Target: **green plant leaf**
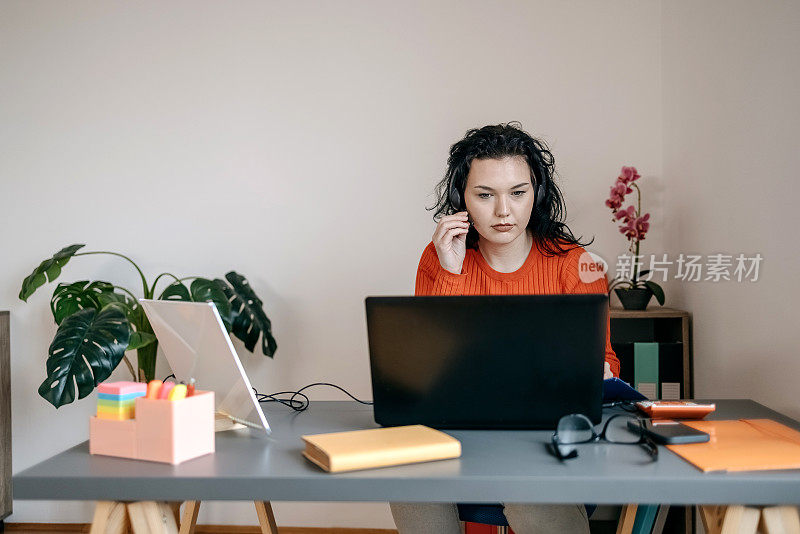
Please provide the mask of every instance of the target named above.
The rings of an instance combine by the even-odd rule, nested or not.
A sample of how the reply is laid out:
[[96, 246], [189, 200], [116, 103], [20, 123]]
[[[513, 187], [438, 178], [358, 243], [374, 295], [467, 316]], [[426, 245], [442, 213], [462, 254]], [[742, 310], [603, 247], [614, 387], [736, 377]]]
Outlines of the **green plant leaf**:
[[102, 310], [114, 308], [124, 314], [127, 320], [130, 333], [129, 346], [124, 350], [133, 350], [141, 346], [145, 346], [153, 341], [148, 338], [139, 336], [137, 332], [140, 323], [138, 322], [141, 311], [138, 302], [127, 294], [114, 292], [113, 291], [98, 295], [98, 299], [101, 305], [100, 309]]
[[252, 353], [259, 338], [262, 338], [262, 353], [269, 357], [273, 357], [277, 349], [277, 345], [271, 331], [271, 323], [263, 309], [263, 304], [252, 289], [245, 277], [232, 270], [225, 275], [227, 282], [218, 278], [214, 280], [225, 293], [231, 305], [232, 315], [232, 333], [238, 338], [244, 342], [246, 348]]
[[47, 377], [38, 389], [39, 394], [57, 408], [74, 401], [77, 387], [78, 398], [84, 398], [100, 383], [110, 376], [121, 360], [130, 338], [130, 327], [124, 314], [117, 307], [111, 306], [100, 311], [90, 308], [81, 310], [63, 320], [48, 350], [49, 354], [46, 364]]
[[57, 287], [51, 299], [51, 308], [56, 324], [60, 325], [63, 319], [82, 309], [90, 308], [101, 309], [102, 305], [99, 298], [106, 293], [113, 294], [113, 285], [107, 282], [101, 281], [89, 282], [91, 281], [79, 281], [71, 283], [60, 283]]
[[110, 306], [114, 306], [124, 313], [129, 322], [133, 323], [137, 317], [137, 313], [139, 306], [138, 302], [126, 294], [112, 291], [110, 292], [105, 292], [98, 295], [97, 298], [100, 304], [100, 310]]
[[660, 305], [664, 306], [665, 300], [665, 295], [663, 289], [657, 283], [650, 281], [644, 281], [647, 286], [653, 293]]
[[168, 300], [191, 301], [192, 299], [188, 288], [181, 282], [176, 281], [169, 285], [165, 289], [159, 297], [162, 300]]
[[102, 306], [101, 310], [110, 307], [115, 307], [124, 313], [128, 321], [131, 331], [130, 341], [126, 350], [136, 350], [146, 346], [156, 341], [156, 336], [151, 333], [140, 330], [143, 328], [145, 319], [143, 310], [138, 301], [133, 298], [128, 294], [112, 292], [113, 293], [105, 293], [99, 296]]
[[128, 346], [125, 350], [137, 350], [150, 344], [157, 340], [156, 335], [144, 332], [140, 332], [133, 330], [130, 335], [130, 340]]
[[84, 244], [74, 244], [63, 248], [57, 252], [50, 258], [41, 262], [39, 266], [27, 277], [23, 281], [19, 296], [20, 300], [26, 301], [36, 290], [47, 282], [53, 282], [61, 273], [61, 269], [79, 249], [85, 246]]
[[203, 278], [195, 278], [191, 284], [190, 289], [192, 300], [196, 302], [213, 302], [216, 306], [222, 320], [227, 330], [231, 331], [231, 305], [227, 296], [217, 282]]
[[198, 302], [213, 302], [217, 308], [220, 315], [227, 330], [231, 331], [231, 306], [228, 297], [215, 281], [198, 277], [193, 280], [189, 289], [181, 282], [174, 282], [166, 287], [159, 298], [163, 300], [174, 300]]
[[136, 330], [139, 324], [140, 308], [138, 302], [127, 294], [114, 292], [114, 285], [103, 281], [90, 282], [86, 281], [80, 281], [70, 284], [59, 284], [51, 301], [51, 308], [57, 324], [61, 323], [63, 319], [82, 309], [91, 308], [98, 310], [114, 307], [126, 315], [131, 332], [130, 343], [126, 350], [133, 350], [148, 345], [157, 339], [147, 332], [139, 335]]
[[611, 291], [619, 286], [625, 286], [624, 289], [628, 289], [634, 287], [633, 281], [622, 279], [615, 279], [609, 285], [608, 290], [609, 294]]

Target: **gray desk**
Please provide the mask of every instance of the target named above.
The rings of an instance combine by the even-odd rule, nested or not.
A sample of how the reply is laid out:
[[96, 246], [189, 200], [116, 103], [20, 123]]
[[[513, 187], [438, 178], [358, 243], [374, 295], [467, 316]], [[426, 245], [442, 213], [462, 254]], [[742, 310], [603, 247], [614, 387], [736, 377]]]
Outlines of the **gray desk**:
[[[13, 476], [13, 490], [15, 499], [60, 500], [142, 500], [383, 501], [535, 502], [546, 503], [570, 502], [608, 504], [635, 503], [701, 504], [743, 503], [756, 505], [777, 504], [800, 504], [800, 470], [735, 474], [704, 474], [663, 448], [654, 464], [638, 446], [593, 444], [581, 446], [578, 458], [562, 464], [544, 449], [552, 431], [447, 431], [462, 442], [462, 457], [458, 459], [331, 475], [323, 472], [302, 458], [300, 435], [375, 427], [371, 407], [351, 402], [329, 402], [313, 401], [308, 411], [299, 414], [279, 405], [267, 405], [267, 416], [274, 430], [271, 439], [255, 439], [230, 432], [217, 434], [216, 453], [177, 466], [89, 455], [87, 443], [80, 444]], [[800, 430], [799, 423], [750, 400], [726, 400], [717, 402], [716, 419], [771, 418]]]

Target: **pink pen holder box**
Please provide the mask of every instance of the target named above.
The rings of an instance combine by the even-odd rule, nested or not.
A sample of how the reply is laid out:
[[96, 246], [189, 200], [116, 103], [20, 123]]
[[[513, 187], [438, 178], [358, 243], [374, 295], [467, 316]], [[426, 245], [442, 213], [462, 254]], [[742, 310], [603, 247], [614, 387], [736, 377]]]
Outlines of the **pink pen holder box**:
[[197, 391], [194, 395], [178, 400], [156, 400], [140, 397], [135, 399], [135, 419], [122, 420], [104, 419], [95, 416], [90, 418], [90, 453], [174, 464], [215, 452], [214, 431], [214, 392]]

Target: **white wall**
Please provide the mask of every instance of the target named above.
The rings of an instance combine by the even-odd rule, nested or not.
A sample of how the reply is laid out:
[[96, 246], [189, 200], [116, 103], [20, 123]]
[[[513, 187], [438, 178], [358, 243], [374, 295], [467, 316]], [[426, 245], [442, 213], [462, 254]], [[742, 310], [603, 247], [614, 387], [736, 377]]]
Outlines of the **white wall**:
[[[665, 223], [662, 159], [681, 126], [667, 128], [670, 139], [662, 139], [662, 107], [673, 105], [662, 77], [661, 5], [658, 1], [570, 2], [244, 2], [50, 2], [13, 0], [0, 3], [0, 212], [5, 230], [0, 238], [0, 309], [12, 310], [13, 466], [16, 472], [85, 439], [95, 397], [55, 410], [36, 394], [55, 327], [47, 305], [54, 286], [44, 286], [25, 305], [16, 298], [21, 281], [40, 261], [68, 243], [83, 242], [92, 250], [115, 250], [132, 256], [151, 278], [160, 271], [218, 276], [233, 268], [247, 276], [265, 303], [279, 346], [275, 361], [245, 358], [259, 391], [285, 390], [320, 380], [338, 383], [364, 399], [370, 396], [363, 300], [366, 295], [412, 294], [416, 264], [435, 227], [428, 211], [434, 184], [444, 172], [447, 150], [470, 127], [515, 120], [550, 144], [556, 158], [574, 232], [598, 238], [591, 249], [611, 260], [626, 247], [602, 202], [621, 165], [636, 165], [642, 173], [646, 208], [653, 213], [653, 230], [643, 246], [646, 254], [662, 249]], [[386, 504], [276, 503], [278, 523], [299, 526], [393, 526]], [[89, 257], [70, 262], [61, 280], [104, 279], [136, 289], [137, 277], [125, 262], [109, 257]], [[86, 503], [16, 503], [11, 521], [89, 521], [92, 508]], [[256, 523], [250, 504], [206, 505], [199, 520], [204, 523]], [[715, 313], [699, 313], [702, 298], [685, 301], [698, 309], [696, 339], [705, 347], [700, 327], [717, 329]], [[713, 366], [699, 368], [699, 391], [710, 388]], [[339, 393], [322, 389], [312, 393], [313, 399], [340, 399]], [[763, 138], [760, 148], [775, 156], [782, 150]], [[776, 247], [768, 261], [776, 269], [783, 250]], [[738, 190], [750, 173], [732, 175]], [[718, 246], [751, 247], [736, 239]], [[775, 289], [787, 276], [772, 278]]]
[[796, 100], [800, 83], [800, 5], [796, 2], [757, 2], [720, 0], [701, 2], [672, 0], [663, 4], [663, 46], [664, 184], [669, 184], [664, 208], [669, 214], [665, 243], [671, 257], [682, 252], [706, 255], [716, 253], [753, 256], [759, 252], [763, 258], [757, 282], [688, 282], [670, 286], [674, 305], [693, 311], [694, 319], [694, 343], [696, 396], [752, 398], [796, 418], [800, 417], [797, 387], [800, 371], [796, 314], [792, 310], [800, 298], [796, 269], [800, 263], [800, 242], [797, 231], [797, 170], [800, 166], [800, 106]]

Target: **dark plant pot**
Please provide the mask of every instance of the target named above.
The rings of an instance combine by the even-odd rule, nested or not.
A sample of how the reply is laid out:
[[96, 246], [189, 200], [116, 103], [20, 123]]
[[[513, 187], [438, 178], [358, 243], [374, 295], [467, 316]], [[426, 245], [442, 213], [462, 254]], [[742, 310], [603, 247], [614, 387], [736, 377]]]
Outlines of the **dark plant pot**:
[[618, 297], [624, 309], [635, 310], [645, 310], [653, 294], [649, 288], [642, 288], [628, 289], [618, 288], [614, 290]]

